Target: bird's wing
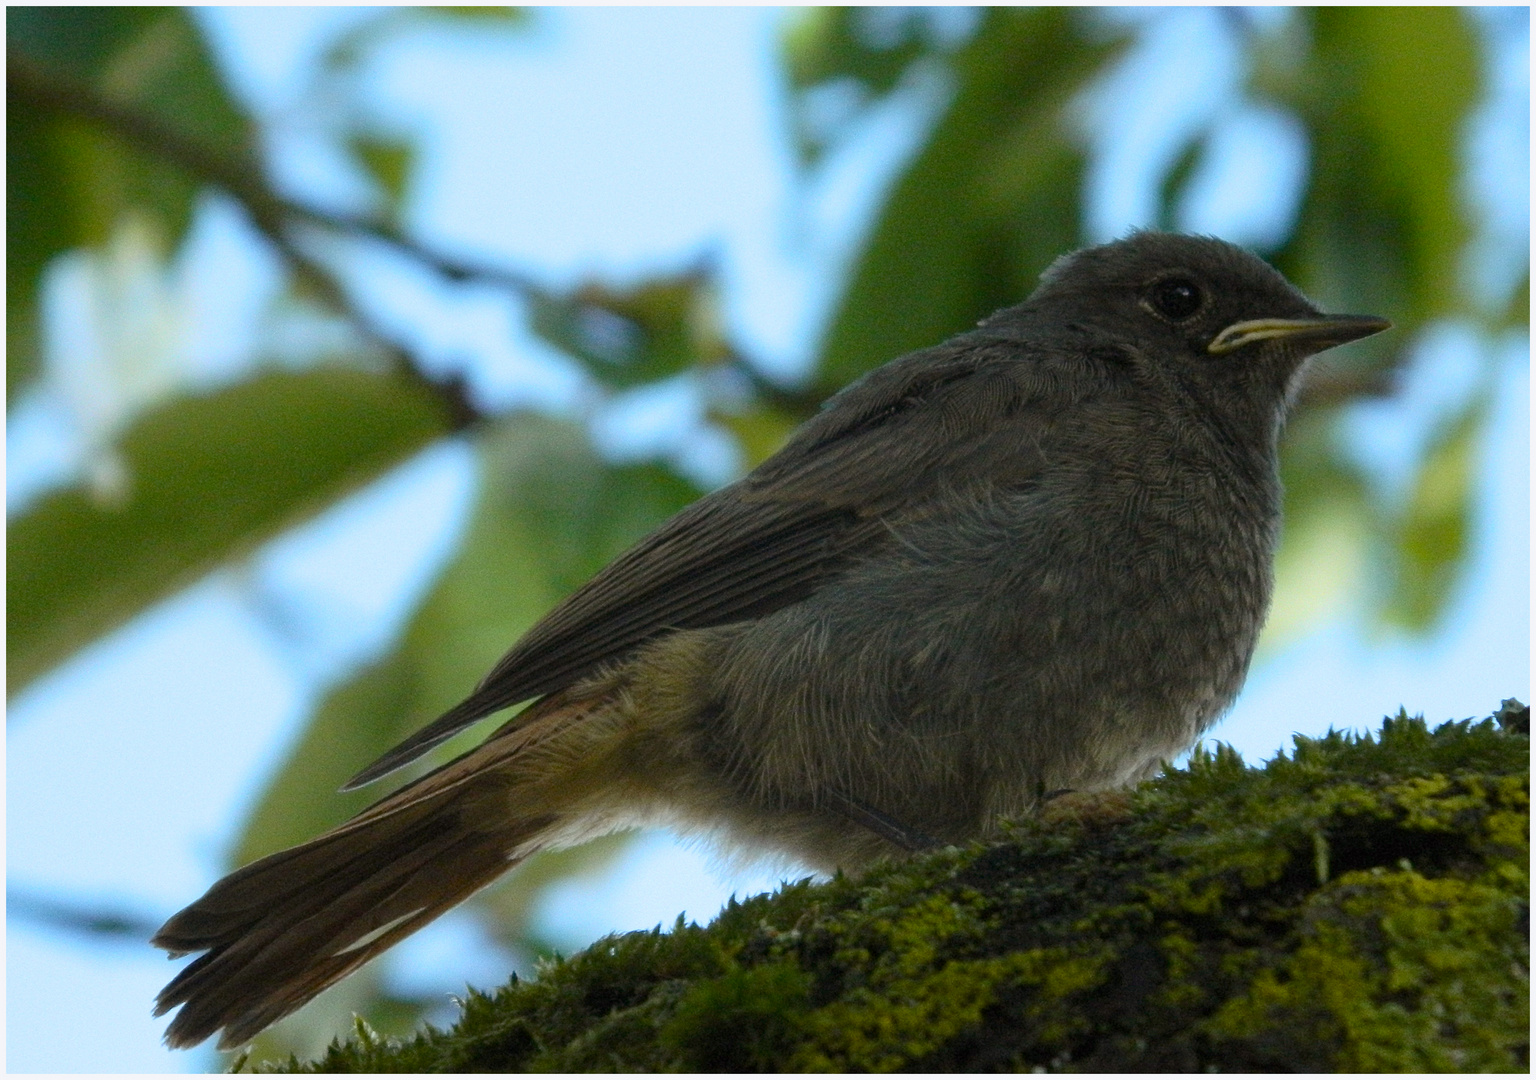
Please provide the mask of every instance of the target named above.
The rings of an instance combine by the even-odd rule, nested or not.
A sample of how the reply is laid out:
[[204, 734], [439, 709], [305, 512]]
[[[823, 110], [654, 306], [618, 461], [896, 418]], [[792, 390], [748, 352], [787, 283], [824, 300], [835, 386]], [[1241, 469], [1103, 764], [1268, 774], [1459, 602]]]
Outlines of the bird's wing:
[[[1031, 439], [1018, 437], [1031, 423], [1025, 386], [984, 349], [947, 346], [907, 356], [849, 387], [797, 431], [788, 444], [746, 478], [695, 502], [616, 559], [541, 620], [508, 652], [467, 699], [395, 747], [348, 783], [359, 787], [400, 767], [493, 711], [563, 687], [669, 630], [708, 627], [760, 616], [804, 598], [854, 558], [889, 537], [888, 518], [912, 516], [961, 474], [966, 459], [985, 452], [989, 472], [1017, 474], [990, 478], [1008, 483], [1025, 479], [1038, 466]], [[1019, 443], [1019, 453], [999, 455], [994, 444], [1001, 437]]]

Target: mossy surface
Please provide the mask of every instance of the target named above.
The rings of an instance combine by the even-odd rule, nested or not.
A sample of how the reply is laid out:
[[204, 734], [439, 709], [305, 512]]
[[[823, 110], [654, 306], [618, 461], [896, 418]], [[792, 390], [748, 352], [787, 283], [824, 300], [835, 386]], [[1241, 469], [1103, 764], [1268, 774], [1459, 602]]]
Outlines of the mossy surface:
[[1400, 715], [1373, 737], [1298, 738], [1293, 752], [1254, 769], [1223, 747], [1128, 793], [1062, 797], [1000, 842], [944, 851], [822, 884], [801, 883], [730, 906], [710, 925], [619, 935], [491, 994], [469, 996], [457, 1026], [404, 1041], [380, 1040], [365, 1029], [318, 1061], [275, 1071], [1323, 1071], [1526, 1071], [1528, 1066], [1528, 736], [1490, 721], [1427, 725]]

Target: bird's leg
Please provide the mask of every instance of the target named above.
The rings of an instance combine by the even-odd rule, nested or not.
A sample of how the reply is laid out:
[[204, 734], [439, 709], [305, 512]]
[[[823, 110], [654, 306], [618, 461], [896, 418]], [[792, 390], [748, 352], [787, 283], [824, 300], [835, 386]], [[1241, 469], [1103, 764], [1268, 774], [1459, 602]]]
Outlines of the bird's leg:
[[944, 846], [943, 842], [909, 827], [861, 801], [833, 789], [828, 792], [833, 807], [846, 817], [907, 851], [916, 852], [935, 849]]

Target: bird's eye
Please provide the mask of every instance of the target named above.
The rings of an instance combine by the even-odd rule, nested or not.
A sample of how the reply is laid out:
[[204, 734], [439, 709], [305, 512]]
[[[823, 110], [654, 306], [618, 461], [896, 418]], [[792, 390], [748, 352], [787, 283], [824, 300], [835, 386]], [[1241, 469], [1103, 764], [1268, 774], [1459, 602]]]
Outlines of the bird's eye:
[[1161, 280], [1152, 285], [1147, 294], [1146, 301], [1154, 313], [1172, 322], [1181, 322], [1189, 318], [1202, 308], [1204, 300], [1203, 292], [1196, 283], [1185, 277], [1170, 277]]

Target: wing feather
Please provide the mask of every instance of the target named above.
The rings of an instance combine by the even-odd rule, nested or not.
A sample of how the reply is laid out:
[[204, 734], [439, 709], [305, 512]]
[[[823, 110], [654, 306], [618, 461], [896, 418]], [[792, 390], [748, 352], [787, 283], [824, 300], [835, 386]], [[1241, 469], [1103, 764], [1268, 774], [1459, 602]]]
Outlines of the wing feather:
[[811, 595], [852, 560], [866, 556], [890, 538], [887, 518], [913, 516], [955, 484], [969, 459], [999, 459], [999, 438], [1017, 451], [1001, 455], [1013, 480], [1034, 472], [1025, 386], [1011, 368], [983, 350], [948, 346], [904, 357], [838, 394], [775, 455], [747, 477], [690, 505], [597, 574], [531, 629], [498, 663], [468, 698], [394, 748], [350, 781], [347, 788], [359, 787], [402, 766], [491, 712], [562, 688], [670, 630], [703, 628], [760, 616]]

